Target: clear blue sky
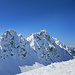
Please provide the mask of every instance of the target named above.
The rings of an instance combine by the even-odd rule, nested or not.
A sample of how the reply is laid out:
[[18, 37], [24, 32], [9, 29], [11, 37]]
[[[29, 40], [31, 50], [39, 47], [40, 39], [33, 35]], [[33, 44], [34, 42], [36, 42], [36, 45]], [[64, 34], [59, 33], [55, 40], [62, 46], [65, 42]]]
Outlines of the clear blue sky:
[[50, 36], [58, 38], [61, 42], [61, 43], [71, 45], [69, 44], [74, 45], [75, 45], [75, 0], [0, 0], [0, 34], [2, 34], [5, 30], [14, 29], [18, 34], [21, 33], [25, 38], [29, 36], [32, 33], [34, 33], [44, 29], [46, 29], [50, 35]]

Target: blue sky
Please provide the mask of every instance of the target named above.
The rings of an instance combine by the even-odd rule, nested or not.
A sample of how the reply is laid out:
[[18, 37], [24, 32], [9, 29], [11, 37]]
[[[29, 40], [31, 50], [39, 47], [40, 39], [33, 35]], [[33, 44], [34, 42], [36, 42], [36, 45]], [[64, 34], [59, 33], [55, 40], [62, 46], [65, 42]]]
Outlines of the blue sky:
[[69, 45], [75, 45], [75, 0], [0, 0], [0, 34], [2, 34], [5, 30], [14, 29], [18, 34], [21, 33], [25, 38], [29, 36], [32, 33], [34, 33], [44, 29], [46, 29], [50, 35], [50, 36], [55, 37], [59, 40], [61, 41], [61, 43]]

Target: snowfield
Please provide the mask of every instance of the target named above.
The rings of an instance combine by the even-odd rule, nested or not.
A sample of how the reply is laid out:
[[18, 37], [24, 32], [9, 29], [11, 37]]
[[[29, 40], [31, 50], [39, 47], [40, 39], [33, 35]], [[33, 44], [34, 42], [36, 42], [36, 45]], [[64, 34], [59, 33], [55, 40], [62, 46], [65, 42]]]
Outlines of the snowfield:
[[53, 63], [51, 65], [45, 66], [41, 68], [36, 69], [19, 74], [16, 75], [75, 75], [75, 59], [67, 61], [63, 62]]

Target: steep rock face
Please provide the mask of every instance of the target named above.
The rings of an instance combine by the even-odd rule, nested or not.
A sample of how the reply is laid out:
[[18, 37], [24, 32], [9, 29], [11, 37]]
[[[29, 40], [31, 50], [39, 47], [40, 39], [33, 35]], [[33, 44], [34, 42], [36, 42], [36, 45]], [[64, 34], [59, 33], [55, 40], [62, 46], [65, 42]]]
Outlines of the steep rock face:
[[34, 53], [35, 52], [37, 56], [39, 61], [41, 62], [39, 63], [47, 64], [51, 64], [49, 63], [57, 61], [61, 61], [70, 60], [68, 59], [72, 58], [68, 52], [67, 53], [67, 49], [66, 46], [61, 44], [56, 38], [50, 37], [47, 31], [45, 30], [41, 30], [40, 32], [31, 34], [27, 39], [27, 41], [31, 42], [30, 43], [30, 46], [34, 49]]

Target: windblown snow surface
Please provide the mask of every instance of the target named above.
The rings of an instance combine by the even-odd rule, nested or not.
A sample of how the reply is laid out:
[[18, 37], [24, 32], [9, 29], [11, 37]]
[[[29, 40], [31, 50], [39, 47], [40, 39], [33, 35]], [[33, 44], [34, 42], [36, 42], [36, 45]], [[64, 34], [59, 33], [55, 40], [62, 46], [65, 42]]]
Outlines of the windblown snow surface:
[[66, 45], [61, 44], [56, 38], [50, 36], [46, 30], [41, 30], [41, 31], [37, 33], [33, 33], [26, 39], [21, 35], [23, 34], [18, 34], [13, 30], [8, 30], [4, 32], [0, 37], [0, 75], [12, 75], [21, 73], [35, 69], [40, 68], [44, 66], [50, 65], [52, 63], [58, 62], [67, 61], [74, 58], [73, 57], [68, 51], [68, 47], [67, 49]]
[[53, 63], [50, 65], [42, 67], [43, 68], [36, 69], [29, 71], [28, 71], [17, 75], [75, 75], [75, 59], [71, 60], [64, 62], [59, 62], [61, 63], [57, 62], [59, 63]]

